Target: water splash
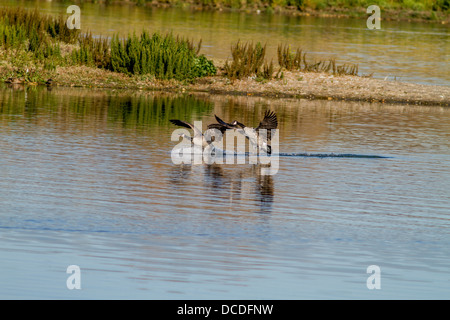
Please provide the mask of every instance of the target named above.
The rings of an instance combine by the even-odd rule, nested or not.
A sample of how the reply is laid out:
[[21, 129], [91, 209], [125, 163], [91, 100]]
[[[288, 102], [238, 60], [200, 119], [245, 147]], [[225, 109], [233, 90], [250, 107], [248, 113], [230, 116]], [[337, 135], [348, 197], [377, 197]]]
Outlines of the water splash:
[[[393, 158], [390, 156], [363, 154], [341, 153], [313, 153], [302, 152], [298, 153], [275, 153], [268, 156], [275, 157], [303, 157], [326, 158], [355, 158], [378, 159], [382, 159]], [[226, 155], [245, 156], [256, 155], [255, 153], [245, 152], [239, 152], [224, 150], [216, 148], [213, 155]], [[188, 148], [175, 149], [176, 152], [180, 152], [186, 154], [201, 154], [203, 153], [202, 149], [198, 149], [187, 147]]]
[[386, 156], [376, 155], [358, 154], [344, 153], [346, 154], [340, 153], [280, 153], [279, 156], [284, 157], [305, 157], [326, 158], [360, 158], [379, 159], [390, 158], [392, 157]]

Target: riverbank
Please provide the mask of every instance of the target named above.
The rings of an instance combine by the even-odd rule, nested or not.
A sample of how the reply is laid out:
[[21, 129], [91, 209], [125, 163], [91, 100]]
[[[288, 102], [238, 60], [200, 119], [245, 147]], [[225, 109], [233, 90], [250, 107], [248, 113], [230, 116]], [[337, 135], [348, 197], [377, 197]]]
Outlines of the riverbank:
[[223, 94], [339, 100], [370, 101], [423, 105], [436, 105], [449, 106], [450, 96], [450, 87], [412, 84], [371, 78], [358, 74], [358, 65], [337, 63], [335, 59], [313, 60], [305, 58], [306, 53], [299, 49], [295, 50], [286, 45], [279, 45], [277, 53], [277, 63], [268, 63], [265, 58], [266, 47], [259, 44], [246, 44], [238, 42], [231, 47], [232, 61], [211, 60], [200, 54], [201, 44], [170, 34], [149, 33], [145, 31], [139, 36], [134, 34], [120, 40], [117, 34], [110, 41], [66, 28], [64, 19], [44, 15], [37, 11], [19, 9], [2, 9], [0, 23], [0, 80], [13, 85], [33, 85], [46, 84], [50, 88], [57, 85], [66, 86], [183, 92], [203, 92]]
[[[351, 18], [366, 19], [371, 15], [366, 12], [367, 8], [362, 6], [349, 8], [341, 7], [331, 7], [316, 8], [306, 7], [300, 10], [295, 6], [279, 6], [273, 7], [265, 5], [261, 5], [247, 6], [239, 8], [235, 8], [224, 6], [201, 5], [195, 4], [188, 4], [184, 6], [196, 10], [208, 10], [231, 11], [237, 11], [249, 14], [260, 14], [264, 13], [297, 16], [328, 18], [342, 18], [346, 19]], [[384, 8], [380, 17], [380, 21], [401, 21], [416, 22], [450, 24], [450, 16], [447, 12], [427, 10], [428, 11], [420, 11], [404, 8]], [[147, 4], [148, 6], [170, 8], [179, 6], [164, 2], [157, 1]]]
[[[381, 103], [438, 106], [450, 107], [450, 88], [445, 86], [424, 85], [404, 82], [349, 75], [338, 76], [326, 73], [290, 71], [283, 71], [283, 78], [273, 78], [269, 80], [259, 80], [252, 77], [232, 81], [222, 75], [223, 71], [219, 66], [217, 75], [199, 78], [191, 82], [173, 80], [159, 80], [149, 76], [131, 76], [106, 70], [84, 66], [71, 66], [69, 67], [58, 67], [53, 71], [44, 73], [40, 77], [48, 77], [47, 85], [49, 89], [56, 86], [95, 88], [126, 89], [143, 91], [184, 92], [199, 92], [224, 95], [257, 96], [280, 98], [318, 99], [352, 101], [380, 102]], [[18, 79], [9, 84], [13, 86], [32, 85], [40, 85], [36, 82], [24, 84]], [[0, 69], [0, 73], [4, 74], [5, 70]]]
[[[368, 6], [375, 4], [373, 1], [365, 0], [350, 1], [342, 0], [339, 1], [321, 0], [210, 0], [77, 0], [80, 2], [99, 2], [105, 4], [122, 4], [155, 7], [171, 8], [176, 7], [189, 8], [196, 11], [201, 10], [235, 11], [244, 12], [250, 14], [272, 13], [300, 16], [309, 16], [339, 18], [362, 18], [366, 19], [369, 15], [366, 11]], [[405, 1], [401, 0], [389, 0], [379, 4], [381, 11], [381, 20], [409, 21], [420, 22], [431, 22], [445, 24], [450, 23], [449, 4], [447, 0], [429, 1], [409, 0]]]

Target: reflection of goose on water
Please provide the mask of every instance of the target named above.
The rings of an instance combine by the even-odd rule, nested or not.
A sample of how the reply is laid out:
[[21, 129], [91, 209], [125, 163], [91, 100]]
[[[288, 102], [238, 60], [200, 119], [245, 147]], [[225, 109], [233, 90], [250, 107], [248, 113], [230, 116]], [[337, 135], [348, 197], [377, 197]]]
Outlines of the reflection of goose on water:
[[216, 135], [216, 130], [220, 131], [222, 134], [228, 129], [230, 129], [234, 127], [224, 124], [212, 124], [208, 125], [208, 129], [203, 134], [200, 128], [196, 127], [191, 123], [180, 120], [169, 120], [172, 124], [188, 128], [194, 131], [194, 137], [189, 137], [184, 134], [180, 134], [180, 136], [198, 146], [203, 146], [201, 147], [210, 150], [214, 150], [214, 145], [213, 147], [212, 142], [216, 141], [220, 141], [222, 135], [219, 135]]
[[[277, 119], [275, 112], [267, 110], [269, 111], [266, 111], [263, 119], [256, 128], [248, 127], [241, 123], [236, 120], [230, 123], [227, 123], [221, 119], [219, 117], [215, 116], [218, 123], [224, 126], [233, 127], [233, 128], [240, 127], [239, 132], [248, 138], [251, 144], [255, 149], [259, 148], [268, 154], [271, 154], [271, 148], [270, 144], [271, 136], [271, 129], [277, 129], [278, 124]], [[260, 135], [260, 129], [265, 129], [267, 133], [266, 135]]]

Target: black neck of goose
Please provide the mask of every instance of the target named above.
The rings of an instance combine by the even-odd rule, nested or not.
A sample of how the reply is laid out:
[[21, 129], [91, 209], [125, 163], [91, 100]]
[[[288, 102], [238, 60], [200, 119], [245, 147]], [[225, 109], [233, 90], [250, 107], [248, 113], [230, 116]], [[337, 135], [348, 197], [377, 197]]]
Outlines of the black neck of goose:
[[245, 125], [237, 121], [236, 120], [236, 125], [242, 128], [243, 130], [246, 126]]

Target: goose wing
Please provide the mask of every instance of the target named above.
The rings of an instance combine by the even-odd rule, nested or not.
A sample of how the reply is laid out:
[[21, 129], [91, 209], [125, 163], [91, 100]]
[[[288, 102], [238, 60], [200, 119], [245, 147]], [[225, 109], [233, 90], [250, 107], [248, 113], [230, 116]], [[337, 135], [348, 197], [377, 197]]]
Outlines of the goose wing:
[[272, 134], [271, 129], [276, 129], [278, 125], [276, 113], [272, 111], [267, 110], [269, 111], [266, 111], [265, 116], [256, 129], [259, 135], [259, 130], [262, 129], [266, 129], [267, 131], [267, 135], [266, 137], [269, 142], [272, 138]]
[[208, 129], [215, 129], [219, 130], [222, 134], [228, 129], [233, 128], [228, 126], [227, 126], [219, 124], [219, 123], [215, 124], [212, 124], [208, 125]]
[[217, 121], [220, 125], [230, 127], [228, 128], [233, 128], [233, 126], [231, 124], [227, 123], [221, 119], [216, 115], [215, 116], [215, 117]]
[[194, 126], [191, 124], [187, 122], [179, 120], [168, 120], [173, 124], [179, 126], [185, 127], [190, 129], [194, 129]]
[[272, 111], [266, 111], [265, 115], [262, 121], [261, 121], [256, 129], [256, 130], [263, 129], [268, 129], [268, 130], [272, 129], [276, 129], [278, 124], [277, 119], [276, 113]]
[[202, 133], [201, 130], [197, 128], [193, 125], [191, 123], [180, 120], [174, 119], [170, 119], [172, 120], [169, 120], [172, 124], [188, 128], [194, 130], [194, 134], [195, 136], [200, 135], [201, 137]]

